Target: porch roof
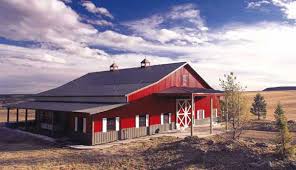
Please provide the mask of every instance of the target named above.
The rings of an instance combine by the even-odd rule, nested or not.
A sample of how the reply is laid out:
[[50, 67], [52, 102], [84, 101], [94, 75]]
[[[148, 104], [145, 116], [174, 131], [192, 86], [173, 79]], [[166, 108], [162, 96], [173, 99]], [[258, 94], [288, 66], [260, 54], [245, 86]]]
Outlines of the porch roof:
[[113, 104], [109, 103], [74, 103], [54, 102], [43, 102], [31, 101], [27, 101], [29, 102], [25, 102], [19, 103], [6, 105], [3, 107], [10, 108], [26, 109], [41, 110], [60, 111], [64, 112], [68, 112], [85, 113], [94, 114], [110, 110], [128, 104], [126, 103]]
[[154, 94], [165, 96], [187, 96], [196, 95], [194, 96], [203, 95], [217, 95], [221, 96], [223, 95], [223, 91], [211, 89], [199, 88], [181, 87], [171, 87], [173, 88], [166, 89], [162, 91], [156, 93]]

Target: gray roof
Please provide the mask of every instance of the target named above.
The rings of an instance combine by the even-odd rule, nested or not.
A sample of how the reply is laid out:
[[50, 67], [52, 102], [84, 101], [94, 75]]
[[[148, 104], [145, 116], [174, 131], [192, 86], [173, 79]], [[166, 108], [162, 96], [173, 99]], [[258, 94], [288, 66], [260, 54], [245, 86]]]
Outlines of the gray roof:
[[29, 109], [34, 109], [46, 110], [55, 111], [70, 112], [85, 113], [94, 114], [99, 113], [113, 109], [127, 104], [128, 103], [114, 104], [101, 104], [81, 103], [74, 103], [54, 102], [44, 102], [28, 101], [30, 102], [25, 102], [13, 104], [5, 105], [6, 108], [10, 108]]
[[176, 94], [180, 95], [179, 94], [187, 95], [191, 94], [190, 95], [194, 93], [197, 94], [222, 94], [223, 92], [218, 90], [202, 88], [198, 88], [182, 87], [171, 87], [173, 88], [166, 89], [162, 91], [156, 93], [156, 94], [165, 95]]
[[150, 66], [145, 68], [136, 67], [136, 68], [121, 69], [114, 71], [93, 72], [85, 75], [66, 84], [51, 90], [50, 90], [37, 94], [37, 96], [124, 96], [132, 92], [142, 88], [158, 81], [164, 77], [177, 69], [182, 66], [186, 64], [186, 62], [179, 62], [181, 63], [176, 63]]

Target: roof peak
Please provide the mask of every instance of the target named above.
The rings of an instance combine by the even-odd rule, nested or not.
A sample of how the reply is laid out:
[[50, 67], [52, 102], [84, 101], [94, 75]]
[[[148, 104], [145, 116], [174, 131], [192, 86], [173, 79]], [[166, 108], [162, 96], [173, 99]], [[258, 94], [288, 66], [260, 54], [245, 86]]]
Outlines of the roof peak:
[[[180, 66], [185, 64], [189, 64], [188, 63], [184, 61], [185, 62], [177, 62], [169, 63], [161, 64], [151, 65], [150, 67], [160, 66], [164, 66], [176, 64], [180, 64]], [[135, 69], [140, 67], [129, 67], [127, 68], [117, 69], [117, 71], [126, 70], [131, 69]], [[106, 70], [105, 70], [103, 71], [89, 72], [92, 73], [107, 72], [110, 72]]]

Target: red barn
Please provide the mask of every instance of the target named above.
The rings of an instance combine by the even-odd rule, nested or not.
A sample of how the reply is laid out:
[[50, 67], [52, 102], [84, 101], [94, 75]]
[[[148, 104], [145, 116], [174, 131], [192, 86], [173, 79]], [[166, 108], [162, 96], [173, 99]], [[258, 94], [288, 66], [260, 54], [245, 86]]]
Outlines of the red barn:
[[41, 133], [46, 134], [67, 136], [73, 140], [77, 140], [82, 143], [92, 145], [99, 144], [154, 134], [174, 129], [184, 129], [190, 126], [192, 121], [196, 124], [201, 124], [209, 121], [212, 106], [214, 120], [219, 116], [219, 100], [220, 92], [210, 87], [207, 83], [188, 63], [184, 62], [150, 66], [150, 62], [145, 59], [141, 63], [140, 67], [121, 69], [115, 64], [111, 65], [108, 71], [89, 73], [62, 86], [37, 94], [34, 101], [25, 102], [6, 106], [8, 109], [8, 123], [9, 121], [9, 109], [31, 109], [36, 110], [36, 115], [35, 128]]

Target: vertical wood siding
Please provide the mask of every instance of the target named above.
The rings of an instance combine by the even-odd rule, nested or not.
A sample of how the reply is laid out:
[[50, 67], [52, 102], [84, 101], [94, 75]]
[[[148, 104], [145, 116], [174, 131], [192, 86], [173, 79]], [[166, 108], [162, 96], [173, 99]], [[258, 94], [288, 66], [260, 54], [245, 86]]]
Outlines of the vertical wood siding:
[[94, 144], [100, 144], [107, 143], [119, 140], [119, 131], [112, 131], [108, 132], [100, 132], [94, 133]]
[[147, 134], [148, 128], [146, 127], [141, 127], [137, 128], [130, 128], [122, 129], [121, 132], [121, 139], [129, 139], [145, 136], [147, 136], [148, 132]]
[[188, 82], [188, 86], [186, 87], [206, 88], [210, 88], [204, 83], [203, 83], [202, 79], [193, 73], [193, 71], [189, 69], [190, 68], [185, 66], [176, 71], [172, 74], [164, 79], [158, 83], [154, 85], [148, 87], [142, 90], [132, 94], [128, 96], [128, 100], [129, 102], [137, 100], [144, 97], [152, 94], [159, 91], [172, 87], [182, 87], [182, 76], [184, 75], [188, 75], [189, 80]]

